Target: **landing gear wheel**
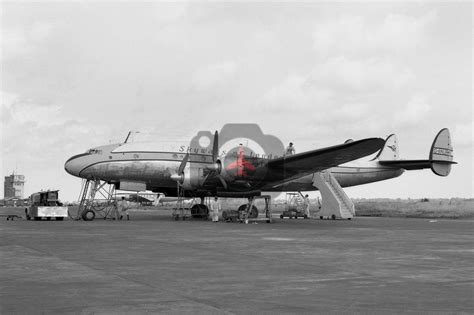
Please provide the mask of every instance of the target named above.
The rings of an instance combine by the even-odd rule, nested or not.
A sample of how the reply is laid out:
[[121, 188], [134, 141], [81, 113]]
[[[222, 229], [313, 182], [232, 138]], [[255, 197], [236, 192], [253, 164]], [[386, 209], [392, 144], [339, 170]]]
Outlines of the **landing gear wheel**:
[[94, 220], [95, 216], [95, 212], [92, 210], [88, 210], [82, 213], [82, 219], [85, 221], [90, 221]]
[[[248, 218], [257, 218], [258, 216], [258, 209], [254, 204], [249, 212], [249, 214]], [[247, 206], [247, 204], [242, 204], [244, 205], [239, 206], [238, 210], [239, 212], [244, 211], [246, 210]]]

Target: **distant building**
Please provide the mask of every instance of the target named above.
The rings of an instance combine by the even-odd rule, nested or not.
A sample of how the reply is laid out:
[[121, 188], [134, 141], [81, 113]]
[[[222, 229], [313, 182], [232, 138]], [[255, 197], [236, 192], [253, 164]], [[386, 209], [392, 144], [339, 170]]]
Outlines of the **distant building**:
[[5, 199], [14, 198], [23, 199], [24, 193], [24, 187], [25, 179], [24, 175], [20, 175], [13, 173], [9, 176], [5, 176], [4, 185], [4, 197]]

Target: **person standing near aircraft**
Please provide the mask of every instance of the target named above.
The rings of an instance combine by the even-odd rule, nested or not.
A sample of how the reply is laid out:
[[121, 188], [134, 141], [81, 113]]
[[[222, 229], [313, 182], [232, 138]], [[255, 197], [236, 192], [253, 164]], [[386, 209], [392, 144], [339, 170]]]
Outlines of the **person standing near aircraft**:
[[219, 218], [219, 211], [221, 210], [221, 206], [219, 202], [218, 201], [218, 197], [214, 197], [216, 198], [212, 201], [211, 202], [210, 207], [211, 205], [211, 214], [212, 222], [218, 222]]
[[290, 142], [288, 147], [287, 147], [285, 151], [285, 155], [291, 155], [295, 154], [295, 147], [294, 147], [292, 142]]
[[309, 196], [307, 193], [304, 198], [304, 205], [305, 213], [307, 216], [307, 218], [311, 218], [310, 211], [310, 205]]
[[126, 201], [124, 196], [123, 195], [120, 202], [119, 200], [118, 207], [118, 211], [119, 217], [118, 219], [122, 220], [123, 216], [125, 215], [127, 216], [127, 220], [129, 220], [128, 205], [127, 201]]

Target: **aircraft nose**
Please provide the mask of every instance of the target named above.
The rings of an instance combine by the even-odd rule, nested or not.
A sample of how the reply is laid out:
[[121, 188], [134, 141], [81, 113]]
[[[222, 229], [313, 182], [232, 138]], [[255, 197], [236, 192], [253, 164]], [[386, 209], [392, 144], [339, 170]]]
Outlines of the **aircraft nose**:
[[74, 176], [80, 177], [79, 175], [81, 170], [83, 169], [83, 165], [81, 157], [88, 155], [87, 152], [86, 154], [82, 154], [76, 155], [68, 159], [65, 163], [64, 167], [66, 171], [70, 174]]

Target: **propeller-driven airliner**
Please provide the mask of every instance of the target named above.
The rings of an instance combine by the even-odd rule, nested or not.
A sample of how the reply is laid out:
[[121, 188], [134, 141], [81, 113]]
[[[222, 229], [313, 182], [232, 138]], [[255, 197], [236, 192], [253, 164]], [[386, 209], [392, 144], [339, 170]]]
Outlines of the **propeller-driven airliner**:
[[[355, 186], [399, 177], [406, 170], [414, 170], [430, 168], [436, 175], [447, 176], [450, 172], [453, 161], [453, 152], [449, 130], [444, 128], [436, 135], [427, 159], [413, 160], [403, 160], [399, 158], [398, 144], [396, 136], [392, 134], [385, 139], [379, 138], [368, 138], [355, 141], [349, 140], [344, 143], [290, 155], [285, 155], [283, 151], [264, 154], [257, 154], [248, 146], [240, 144], [224, 152], [219, 144], [219, 132], [215, 132], [207, 147], [193, 148], [193, 144], [177, 144], [164, 148], [158, 144], [128, 142], [105, 145], [93, 148], [84, 153], [73, 156], [65, 162], [65, 169], [69, 174], [91, 181], [102, 181], [112, 185], [117, 189], [133, 191], [150, 191], [162, 193], [170, 197], [201, 198], [201, 203], [194, 206], [192, 210], [192, 216], [206, 216], [208, 212], [207, 206], [203, 203], [204, 198], [212, 196], [240, 198], [251, 198], [260, 195], [264, 192], [305, 191], [321, 190], [323, 204], [330, 205], [331, 200], [345, 199], [341, 187]], [[372, 159], [361, 159], [376, 154]]]

